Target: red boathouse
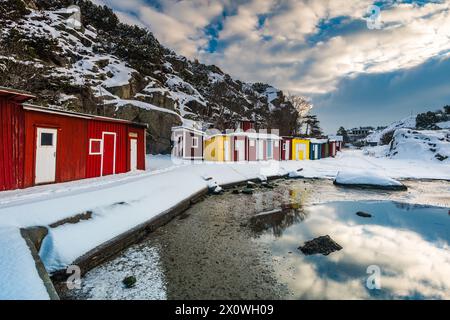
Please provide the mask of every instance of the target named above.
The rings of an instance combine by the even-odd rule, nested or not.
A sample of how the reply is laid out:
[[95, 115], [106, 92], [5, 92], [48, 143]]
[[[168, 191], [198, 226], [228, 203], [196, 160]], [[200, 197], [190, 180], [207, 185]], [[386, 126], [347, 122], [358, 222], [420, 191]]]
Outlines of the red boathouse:
[[42, 184], [58, 183], [122, 173], [137, 170], [145, 170], [145, 142], [147, 125], [116, 119], [46, 108], [30, 105], [23, 103], [35, 97], [30, 94], [10, 89], [0, 88], [0, 191], [24, 188]]

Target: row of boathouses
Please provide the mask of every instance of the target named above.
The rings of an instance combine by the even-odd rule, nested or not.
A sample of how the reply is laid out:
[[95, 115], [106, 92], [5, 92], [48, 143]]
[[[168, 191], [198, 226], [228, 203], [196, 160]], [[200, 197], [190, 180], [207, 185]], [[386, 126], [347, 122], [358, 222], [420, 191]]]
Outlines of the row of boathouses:
[[317, 160], [329, 157], [335, 157], [337, 153], [343, 146], [343, 140], [341, 136], [336, 136], [320, 139], [300, 137], [295, 137], [279, 136], [273, 133], [262, 132], [259, 133], [254, 130], [254, 126], [249, 125], [250, 121], [243, 121], [239, 128], [249, 128], [245, 131], [239, 129], [235, 132], [222, 133], [218, 132], [211, 133], [189, 127], [181, 126], [172, 128], [173, 151], [172, 155], [177, 158], [188, 160], [198, 160], [220, 162], [262, 161], [273, 160], [279, 161], [296, 160]]

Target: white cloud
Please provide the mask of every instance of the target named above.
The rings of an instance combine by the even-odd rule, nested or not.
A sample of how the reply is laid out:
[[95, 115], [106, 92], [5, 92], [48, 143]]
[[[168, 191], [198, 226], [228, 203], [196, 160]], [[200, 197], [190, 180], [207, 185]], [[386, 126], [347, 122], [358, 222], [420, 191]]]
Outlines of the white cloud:
[[[131, 11], [137, 16], [140, 24], [147, 26], [163, 44], [190, 58], [199, 58], [203, 62], [216, 64], [234, 76], [247, 81], [261, 81], [271, 83], [282, 89], [306, 94], [331, 92], [335, 89], [340, 79], [363, 73], [379, 73], [414, 67], [433, 57], [448, 54], [450, 47], [450, 17], [449, 0], [442, 3], [431, 3], [421, 6], [410, 4], [398, 4], [381, 10], [382, 30], [369, 30], [362, 19], [372, 1], [329, 0], [325, 1], [301, 0], [252, 0], [242, 1], [220, 0], [164, 1], [158, 10], [139, 0], [126, 1], [102, 0], [115, 7], [123, 21], [132, 21], [133, 17], [126, 13]], [[218, 36], [224, 47], [218, 52], [212, 53], [205, 51], [209, 38], [204, 29], [225, 10], [232, 13], [223, 20], [223, 27]], [[353, 22], [352, 29], [341, 31], [335, 28], [328, 30], [332, 35], [321, 39], [320, 43], [311, 43], [308, 38], [319, 33], [321, 24], [329, 22], [338, 17], [347, 17], [347, 22]], [[265, 15], [264, 25], [260, 26], [260, 15]]]

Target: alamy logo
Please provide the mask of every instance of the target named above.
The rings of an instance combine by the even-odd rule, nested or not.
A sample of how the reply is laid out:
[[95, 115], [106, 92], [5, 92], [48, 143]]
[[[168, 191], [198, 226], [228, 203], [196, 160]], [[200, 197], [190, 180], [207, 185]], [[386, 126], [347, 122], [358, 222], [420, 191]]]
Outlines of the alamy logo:
[[380, 7], [375, 5], [370, 5], [367, 10], [367, 14], [370, 16], [364, 20], [366, 20], [367, 28], [372, 30], [375, 29], [381, 29], [382, 25], [381, 20], [381, 11]]
[[71, 5], [66, 9], [66, 13], [71, 14], [71, 16], [66, 20], [66, 24], [70, 27], [74, 29], [81, 29], [82, 26], [81, 21], [81, 11], [80, 7], [75, 5]]
[[379, 266], [375, 265], [372, 265], [367, 268], [367, 274], [369, 274], [369, 276], [366, 281], [366, 287], [370, 290], [377, 290], [381, 289], [381, 270]]
[[67, 278], [66, 285], [69, 290], [77, 289], [81, 289], [81, 270], [79, 266], [75, 265], [72, 265], [67, 268], [66, 273], [66, 274], [71, 275]]

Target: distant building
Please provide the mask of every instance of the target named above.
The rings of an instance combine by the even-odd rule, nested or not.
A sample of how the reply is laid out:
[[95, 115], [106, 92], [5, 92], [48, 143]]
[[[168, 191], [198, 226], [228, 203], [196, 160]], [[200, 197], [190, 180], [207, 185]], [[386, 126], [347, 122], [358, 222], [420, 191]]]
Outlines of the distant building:
[[376, 128], [372, 127], [360, 127], [358, 128], [354, 128], [347, 130], [347, 133], [349, 140], [350, 143], [353, 143], [359, 140], [364, 139], [370, 134], [374, 132]]

